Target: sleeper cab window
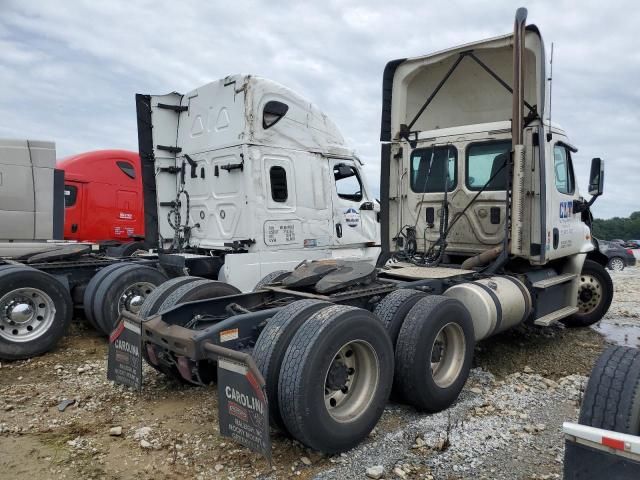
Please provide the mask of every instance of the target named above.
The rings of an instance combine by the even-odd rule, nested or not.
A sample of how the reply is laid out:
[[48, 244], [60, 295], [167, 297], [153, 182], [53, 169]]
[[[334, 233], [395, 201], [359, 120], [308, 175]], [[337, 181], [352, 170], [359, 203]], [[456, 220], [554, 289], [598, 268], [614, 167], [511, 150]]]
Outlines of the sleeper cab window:
[[136, 179], [136, 174], [134, 166], [129, 162], [125, 161], [116, 161], [116, 164], [123, 173], [127, 176], [132, 179]]
[[559, 144], [554, 145], [554, 168], [555, 184], [558, 192], [565, 194], [573, 194], [575, 190], [574, 187], [574, 177], [570, 153], [565, 145]]
[[286, 170], [281, 166], [272, 166], [269, 171], [271, 190], [271, 194], [273, 201], [281, 203], [287, 202], [288, 194]]
[[288, 105], [282, 102], [274, 100], [271, 100], [266, 103], [263, 109], [263, 120], [262, 125], [265, 130], [272, 127], [282, 119], [286, 114], [289, 108]]
[[65, 207], [71, 207], [76, 204], [77, 198], [78, 189], [75, 185], [64, 185], [64, 201]]
[[455, 146], [443, 146], [420, 148], [413, 150], [410, 161], [411, 172], [410, 173], [410, 185], [413, 192], [418, 193], [431, 193], [444, 192], [448, 180], [448, 186], [447, 191], [453, 191], [457, 183], [457, 150]]
[[337, 195], [342, 199], [355, 202], [359, 202], [363, 199], [362, 184], [356, 169], [350, 165], [340, 163], [335, 165], [333, 169]]
[[499, 141], [493, 141], [470, 144], [467, 148], [466, 161], [466, 177], [465, 182], [468, 189], [478, 191], [484, 188], [484, 191], [499, 191], [506, 190], [507, 178], [506, 163], [509, 157], [511, 149], [511, 140], [503, 140]]

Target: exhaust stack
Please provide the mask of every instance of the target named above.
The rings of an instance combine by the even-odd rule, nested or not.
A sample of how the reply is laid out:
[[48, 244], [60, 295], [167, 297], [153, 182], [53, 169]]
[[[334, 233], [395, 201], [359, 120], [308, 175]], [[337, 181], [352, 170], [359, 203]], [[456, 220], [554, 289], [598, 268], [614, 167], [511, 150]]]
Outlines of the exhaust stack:
[[516, 13], [514, 24], [513, 65], [512, 141], [512, 175], [511, 206], [507, 205], [510, 212], [511, 226], [511, 253], [515, 255], [523, 255], [524, 198], [524, 183], [525, 151], [523, 143], [524, 115], [524, 63], [525, 41], [525, 29], [527, 14], [527, 8], [519, 8]]

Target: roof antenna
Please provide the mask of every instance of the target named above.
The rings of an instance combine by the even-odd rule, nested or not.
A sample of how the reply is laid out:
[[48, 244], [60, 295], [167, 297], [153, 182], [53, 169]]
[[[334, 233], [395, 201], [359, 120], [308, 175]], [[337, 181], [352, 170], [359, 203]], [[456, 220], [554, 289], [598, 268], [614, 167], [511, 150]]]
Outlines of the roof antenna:
[[546, 136], [547, 142], [550, 142], [552, 139], [551, 127], [552, 128], [551, 122], [552, 106], [552, 91], [553, 69], [553, 60], [554, 44], [553, 41], [551, 45], [550, 68], [550, 76], [548, 77], [549, 85], [549, 130]]

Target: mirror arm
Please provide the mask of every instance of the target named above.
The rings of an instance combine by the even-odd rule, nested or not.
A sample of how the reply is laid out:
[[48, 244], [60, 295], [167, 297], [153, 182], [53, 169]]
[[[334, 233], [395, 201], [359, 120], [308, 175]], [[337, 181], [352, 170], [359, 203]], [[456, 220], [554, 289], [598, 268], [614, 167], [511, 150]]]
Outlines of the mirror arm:
[[593, 205], [595, 201], [601, 194], [597, 194], [599, 195], [593, 195], [588, 202], [586, 202], [588, 208], [589, 208]]

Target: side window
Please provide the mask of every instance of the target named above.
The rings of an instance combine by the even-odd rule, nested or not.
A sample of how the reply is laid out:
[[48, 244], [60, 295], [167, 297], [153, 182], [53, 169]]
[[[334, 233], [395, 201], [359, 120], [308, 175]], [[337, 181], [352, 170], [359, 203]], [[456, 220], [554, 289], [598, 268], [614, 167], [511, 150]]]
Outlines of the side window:
[[134, 166], [130, 163], [126, 161], [117, 161], [116, 163], [120, 170], [131, 179], [135, 179], [136, 177]]
[[338, 196], [343, 199], [351, 201], [358, 202], [363, 199], [362, 186], [361, 181], [355, 168], [345, 164], [336, 164], [334, 167], [334, 177]]
[[554, 147], [554, 164], [555, 184], [558, 191], [565, 194], [573, 194], [575, 190], [574, 187], [574, 176], [570, 154], [566, 147], [560, 144], [556, 144]]
[[511, 146], [511, 140], [505, 140], [471, 144], [467, 149], [466, 162], [466, 177], [465, 181], [466, 185], [469, 190], [480, 190], [484, 187], [484, 191], [497, 191], [506, 190], [506, 170], [505, 166], [510, 154]]
[[78, 188], [73, 185], [64, 185], [64, 201], [65, 207], [70, 207], [75, 205], [77, 200], [77, 196]]
[[457, 183], [457, 149], [452, 146], [441, 146], [439, 147], [434, 147], [415, 149], [411, 155], [410, 165], [411, 169], [410, 180], [411, 189], [417, 193], [425, 193], [444, 192], [445, 183], [448, 176], [448, 191], [452, 191], [455, 187]]
[[271, 192], [272, 199], [276, 202], [283, 203], [287, 201], [288, 195], [286, 171], [283, 167], [279, 166], [272, 166], [269, 171], [270, 178]]

